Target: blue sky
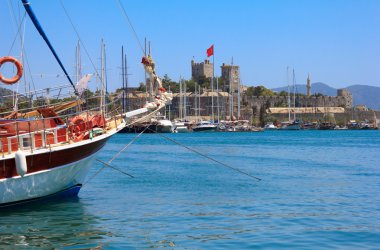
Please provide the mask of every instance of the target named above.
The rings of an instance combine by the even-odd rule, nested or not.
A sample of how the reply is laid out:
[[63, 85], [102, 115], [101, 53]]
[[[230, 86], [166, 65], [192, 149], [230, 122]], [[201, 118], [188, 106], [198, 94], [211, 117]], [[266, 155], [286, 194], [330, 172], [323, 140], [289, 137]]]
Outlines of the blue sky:
[[[215, 47], [215, 73], [220, 76], [220, 64], [229, 63], [234, 57], [234, 64], [240, 65], [242, 82], [246, 85], [264, 85], [269, 88], [286, 85], [286, 67], [294, 68], [298, 84], [304, 84], [309, 72], [313, 82], [323, 82], [337, 88], [357, 84], [380, 86], [380, 1], [376, 0], [237, 0], [233, 1], [221, 0], [157, 0], [133, 1], [121, 0], [142, 43], [145, 37], [151, 41], [153, 56], [157, 64], [157, 73], [161, 76], [168, 74], [173, 80], [178, 80], [181, 75], [188, 80], [191, 76], [190, 62], [193, 57], [197, 62], [206, 59], [206, 49], [213, 43]], [[112, 0], [62, 0], [94, 64], [100, 68], [100, 41], [103, 37], [106, 44], [109, 89], [115, 89], [121, 85], [120, 69], [121, 61], [121, 46], [124, 45], [128, 58], [130, 84], [134, 86], [143, 81], [144, 73], [140, 63], [142, 54], [138, 44], [116, 1]], [[34, 11], [69, 72], [74, 72], [75, 58], [75, 46], [78, 38], [63, 10], [59, 0], [30, 0]], [[67, 83], [63, 77], [55, 77], [62, 73], [47, 47], [35, 30], [28, 17], [25, 34], [25, 46], [32, 74], [44, 76], [34, 76], [34, 81], [43, 85], [59, 82]], [[1, 15], [0, 56], [7, 56], [17, 31], [17, 27], [8, 9], [16, 9], [20, 2], [15, 0], [0, 0]], [[82, 48], [83, 68], [85, 73], [92, 73], [96, 71]], [[20, 56], [20, 43], [18, 39], [10, 54]]]

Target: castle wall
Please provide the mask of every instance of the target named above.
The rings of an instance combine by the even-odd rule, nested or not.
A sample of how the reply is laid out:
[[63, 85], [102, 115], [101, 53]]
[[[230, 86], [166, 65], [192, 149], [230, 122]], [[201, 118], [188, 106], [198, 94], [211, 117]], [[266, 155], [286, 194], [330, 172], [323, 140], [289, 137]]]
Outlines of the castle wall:
[[[296, 98], [296, 107], [343, 107], [348, 111], [344, 114], [335, 114], [336, 120], [348, 121], [353, 119], [358, 120], [373, 120], [374, 115], [372, 111], [365, 112], [352, 109], [352, 97], [349, 93], [340, 91], [337, 96], [301, 96]], [[259, 121], [269, 116], [279, 120], [288, 120], [288, 114], [266, 114], [266, 110], [270, 107], [288, 107], [288, 98], [285, 96], [248, 96], [242, 93], [241, 100], [241, 115], [239, 119]], [[212, 96], [200, 96], [200, 105], [201, 109], [200, 113], [202, 117], [210, 117], [212, 113]], [[219, 98], [219, 108], [221, 119], [226, 119], [229, 115], [229, 103], [230, 99], [228, 95], [226, 96], [221, 95]], [[187, 116], [196, 116], [197, 111], [195, 109], [198, 98], [188, 92], [187, 103], [187, 108], [186, 112]], [[171, 119], [178, 118], [179, 114], [179, 97], [177, 93], [173, 99], [170, 109], [171, 111]], [[322, 120], [325, 114], [317, 113], [315, 114], [307, 114], [297, 115], [300, 120], [311, 121]], [[145, 99], [141, 96], [135, 95], [128, 99], [131, 107], [138, 108], [145, 104]], [[234, 116], [237, 117], [237, 94], [234, 94]], [[214, 116], [217, 117], [217, 99], [214, 95]]]

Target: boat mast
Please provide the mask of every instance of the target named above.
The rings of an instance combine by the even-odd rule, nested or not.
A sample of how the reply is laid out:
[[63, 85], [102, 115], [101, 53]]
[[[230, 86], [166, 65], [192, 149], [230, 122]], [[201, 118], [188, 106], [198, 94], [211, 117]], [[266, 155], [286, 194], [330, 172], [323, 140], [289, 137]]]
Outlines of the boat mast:
[[237, 118], [239, 121], [240, 117], [240, 111], [241, 113], [240, 107], [241, 109], [240, 104], [240, 97], [241, 99], [240, 94], [240, 78], [239, 76], [238, 87], [238, 101], [237, 99], [238, 105], [238, 116]]
[[219, 104], [220, 106], [219, 101], [219, 88], [218, 81], [218, 77], [216, 77], [216, 81], [217, 95], [217, 115], [218, 125], [220, 122], [220, 109]]
[[295, 106], [296, 97], [295, 82], [295, 72], [293, 68], [293, 104], [294, 110], [294, 114], [293, 118], [294, 116], [294, 122], [296, 119], [296, 112], [295, 108], [296, 104]]
[[198, 98], [198, 108], [199, 118], [202, 122], [201, 111], [201, 103], [200, 99], [201, 101], [200, 95], [201, 97], [201, 88], [199, 84], [198, 87], [198, 91], [199, 89]]
[[183, 78], [182, 80], [183, 84], [183, 90], [184, 94], [183, 99], [183, 117], [186, 121], [187, 113], [187, 87], [186, 80], [185, 82]]
[[82, 77], [81, 62], [80, 44], [79, 40], [78, 39], [76, 50], [76, 75], [75, 73], [76, 77], [76, 82], [78, 83]]
[[125, 86], [124, 90], [123, 95], [125, 95], [125, 99], [124, 100], [126, 109], [129, 110], [130, 110], [128, 98], [128, 71], [127, 60], [127, 56], [125, 52], [124, 57], [124, 64], [125, 70], [124, 68], [125, 77], [124, 75], [125, 81]]
[[[153, 82], [152, 75], [151, 73], [149, 79], [149, 90], [151, 98], [151, 102], [153, 98], [153, 85], [152, 80]], [[150, 57], [151, 53], [151, 45], [149, 40], [148, 42], [148, 54]]]
[[[144, 70], [145, 80], [146, 96], [146, 101], [149, 101], [147, 100], [151, 101], [149, 96], [148, 93], [148, 81], [147, 72], [148, 71]], [[145, 37], [144, 42], [144, 57], [147, 57], [147, 42]]]
[[122, 58], [121, 56], [122, 62], [122, 92], [123, 90], [122, 95], [122, 112], [124, 115], [125, 111], [125, 80], [124, 63], [124, 50], [122, 45]]
[[102, 38], [101, 43], [101, 74], [100, 79], [101, 83], [100, 104], [100, 108], [102, 113], [105, 114], [105, 77], [105, 62], [104, 64], [105, 57], [105, 53], [104, 55], [105, 46]]
[[104, 98], [104, 106], [105, 114], [107, 111], [108, 95], [108, 84], [107, 69], [107, 65], [106, 50], [105, 45], [103, 42], [104, 50], [103, 48], [104, 58], [104, 83], [105, 87]]
[[198, 99], [197, 95], [198, 97], [197, 90], [197, 83], [195, 83], [194, 88], [195, 88], [194, 91], [194, 108], [195, 120], [197, 123], [198, 119]]
[[214, 97], [213, 99], [214, 91], [214, 77], [215, 79], [214, 73], [214, 69], [215, 65], [214, 60], [214, 46], [213, 49], [213, 75], [211, 81], [211, 90], [212, 96], [211, 100], [212, 102], [211, 106], [212, 110], [212, 120], [213, 124], [215, 122], [214, 113]]
[[233, 115], [234, 109], [233, 111], [234, 105], [234, 100], [232, 86], [233, 77], [232, 76], [233, 60], [232, 58], [232, 62], [229, 70], [229, 86], [230, 102], [230, 108], [229, 106], [230, 112], [230, 120], [233, 120]]
[[[76, 48], [76, 71], [75, 73], [76, 79], [77, 85], [82, 77], [81, 66], [81, 61], [80, 48], [80, 44], [79, 40], [78, 40]], [[76, 109], [78, 113], [80, 110], [81, 112], [81, 105], [78, 105]]]
[[[171, 113], [170, 115], [171, 111], [171, 107], [172, 103], [170, 100], [168, 107], [168, 119], [170, 122], [171, 118]], [[170, 84], [170, 82], [168, 88], [168, 93], [171, 93]], [[165, 113], [166, 113], [166, 106], [165, 108]], [[165, 114], [165, 118], [166, 118], [166, 114]]]
[[182, 94], [182, 80], [180, 76], [179, 85], [179, 119], [181, 120], [183, 119], [182, 112], [183, 99]]
[[291, 103], [290, 98], [290, 90], [289, 75], [289, 66], [287, 66], [287, 77], [288, 93], [287, 97], [288, 101], [288, 119], [290, 123], [291, 118], [290, 101]]

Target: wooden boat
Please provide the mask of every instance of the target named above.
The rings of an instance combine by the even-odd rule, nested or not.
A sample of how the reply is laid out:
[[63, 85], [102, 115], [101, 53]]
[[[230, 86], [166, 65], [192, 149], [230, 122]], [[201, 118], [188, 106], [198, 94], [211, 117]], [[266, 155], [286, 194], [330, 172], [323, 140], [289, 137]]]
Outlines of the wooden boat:
[[[103, 103], [100, 107], [83, 110], [81, 106], [83, 102], [76, 86], [73, 85], [64, 68], [33, 13], [30, 4], [27, 0], [22, 0], [25, 8], [39, 32], [49, 46], [66, 75], [77, 95], [77, 100], [54, 105], [45, 105], [26, 112], [14, 111], [0, 119], [0, 207], [9, 206], [59, 195], [76, 195], [79, 191], [98, 151], [104, 147], [108, 139], [123, 128], [135, 118], [140, 119], [154, 116], [171, 99], [171, 95], [161, 88], [157, 98], [142, 108], [124, 113], [118, 113], [116, 109], [112, 109], [115, 103], [110, 103], [109, 107]], [[23, 70], [21, 64], [16, 58], [0, 58], [0, 69], [3, 63], [14, 63], [18, 70], [15, 77], [8, 79], [0, 74], [0, 81], [6, 84], [16, 83], [22, 76]]]

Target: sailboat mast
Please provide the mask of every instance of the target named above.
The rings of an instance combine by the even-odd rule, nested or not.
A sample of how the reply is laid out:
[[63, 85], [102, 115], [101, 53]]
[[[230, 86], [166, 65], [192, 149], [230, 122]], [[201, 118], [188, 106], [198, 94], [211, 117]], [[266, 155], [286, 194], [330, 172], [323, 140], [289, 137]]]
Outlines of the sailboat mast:
[[124, 114], [125, 112], [125, 77], [124, 73], [125, 75], [124, 68], [124, 50], [122, 45], [122, 52], [121, 50], [122, 57], [121, 55], [122, 63], [122, 110]]
[[128, 78], [128, 71], [127, 60], [127, 56], [125, 52], [124, 57], [124, 64], [125, 70], [124, 68], [125, 76], [125, 87], [123, 91], [124, 91], [123, 95], [125, 95], [125, 99], [124, 100], [126, 109], [129, 110], [128, 92], [128, 83], [129, 85]]
[[81, 71], [81, 60], [80, 47], [80, 43], [78, 39], [76, 50], [76, 75], [75, 73], [76, 77], [76, 82], [79, 82], [80, 81], [82, 72]]
[[104, 55], [104, 47], [103, 38], [101, 41], [101, 74], [100, 78], [101, 84], [101, 93], [100, 102], [101, 112], [104, 113], [105, 105], [104, 106], [105, 100], [105, 84], [104, 86], [105, 80], [105, 72]]
[[214, 73], [214, 69], [215, 65], [214, 60], [214, 53], [215, 51], [213, 46], [213, 75], [211, 81], [211, 90], [212, 96], [211, 100], [212, 102], [211, 106], [212, 112], [212, 122], [214, 123], [215, 120], [214, 115], [214, 97], [213, 99], [214, 91], [214, 77], [215, 79]]
[[103, 45], [102, 47], [103, 40], [101, 40], [101, 48], [100, 52], [101, 60], [100, 58], [101, 62], [100, 79], [101, 84], [100, 95], [100, 107], [102, 108], [100, 108], [103, 113], [103, 78], [104, 80], [103, 71]]
[[220, 120], [220, 109], [219, 104], [220, 106], [219, 101], [219, 88], [218, 81], [218, 77], [216, 77], [216, 81], [217, 95], [217, 119], [219, 124]]
[[233, 111], [234, 106], [234, 102], [233, 89], [232, 90], [233, 85], [232, 83], [233, 79], [232, 74], [233, 62], [230, 67], [229, 74], [229, 86], [230, 90], [229, 88], [230, 96], [230, 120], [234, 119], [233, 118], [233, 114], [234, 110]]
[[198, 88], [198, 109], [199, 119], [202, 121], [203, 120], [201, 114], [201, 100], [200, 102], [201, 97], [200, 99], [201, 93], [201, 86], [199, 83]]
[[288, 101], [288, 119], [290, 123], [291, 117], [291, 112], [290, 108], [291, 104], [289, 103], [291, 103], [290, 98], [290, 89], [289, 74], [289, 68], [287, 65], [287, 77], [288, 93], [287, 97]]
[[294, 120], [296, 120], [296, 112], [295, 108], [296, 104], [295, 106], [296, 97], [295, 82], [295, 72], [293, 68], [293, 99], [294, 115]]
[[[154, 82], [153, 73], [150, 73], [149, 78], [149, 89], [151, 100], [152, 102], [154, 94], [155, 93], [153, 87], [154, 89]], [[151, 43], [149, 40], [148, 45], [148, 56], [151, 56]]]
[[104, 108], [106, 114], [107, 112], [107, 106], [108, 90], [108, 84], [107, 71], [107, 67], [106, 50], [105, 45], [103, 42], [103, 47], [104, 47], [103, 51], [104, 55], [104, 83], [105, 87], [104, 100]]
[[183, 118], [186, 119], [187, 115], [187, 89], [186, 80], [185, 82], [182, 78], [183, 84], [183, 94], [184, 92], [183, 101]]
[[182, 80], [180, 76], [179, 85], [179, 119], [181, 120], [183, 119], [182, 112], [183, 106], [182, 108], [183, 103], [182, 88]]
[[[148, 79], [146, 70], [144, 70], [145, 82], [146, 99], [147, 102], [148, 100], [151, 101], [149, 96], [148, 93]], [[147, 55], [147, 42], [145, 37], [144, 42], [144, 57], [148, 56]]]
[[[171, 119], [171, 107], [172, 103], [170, 100], [168, 107], [168, 118], [170, 122]], [[168, 93], [171, 93], [170, 84], [169, 82]], [[166, 112], [166, 108], [165, 106], [165, 110]], [[165, 116], [166, 118], [166, 113]]]
[[195, 88], [194, 91], [194, 111], [196, 122], [198, 121], [198, 98], [197, 87], [197, 83], [195, 83], [194, 88]]
[[237, 99], [238, 105], [238, 109], [237, 113], [238, 111], [238, 116], [237, 118], [239, 121], [240, 117], [240, 111], [241, 113], [240, 107], [241, 109], [240, 104], [240, 97], [241, 99], [240, 94], [240, 78], [239, 76], [238, 87], [238, 101]]

